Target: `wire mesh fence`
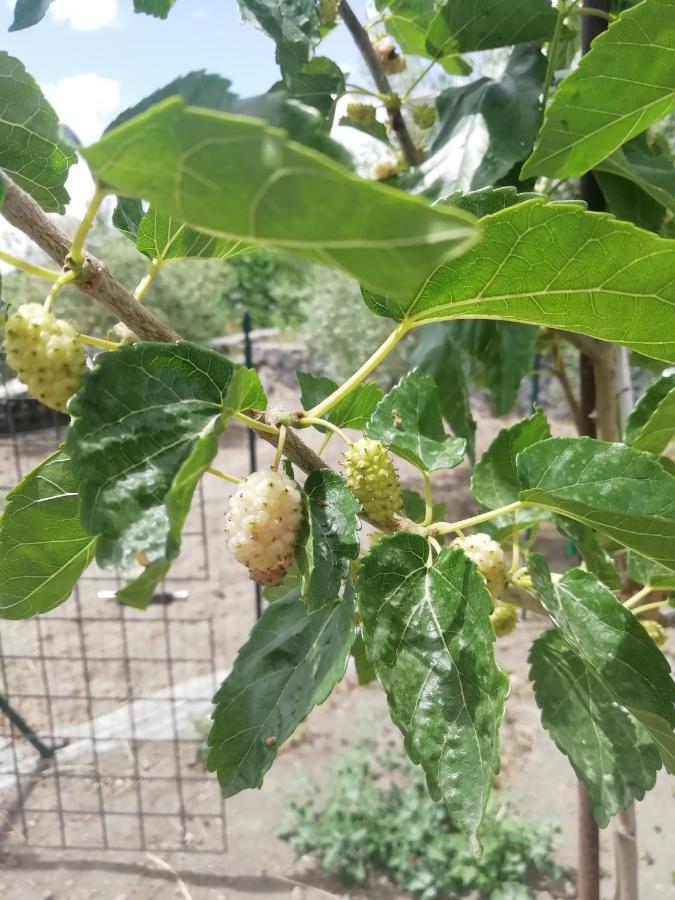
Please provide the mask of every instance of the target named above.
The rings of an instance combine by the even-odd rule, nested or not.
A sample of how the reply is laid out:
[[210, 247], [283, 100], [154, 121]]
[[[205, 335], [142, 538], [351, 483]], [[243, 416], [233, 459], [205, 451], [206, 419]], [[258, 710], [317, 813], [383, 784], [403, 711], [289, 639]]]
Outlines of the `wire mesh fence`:
[[[104, 851], [176, 851], [196, 853], [222, 853], [227, 845], [225, 808], [214, 776], [205, 771], [204, 742], [214, 691], [226, 672], [222, 622], [216, 632], [212, 611], [202, 602], [192, 616], [191, 595], [212, 585], [204, 494], [200, 485], [183, 534], [183, 566], [180, 559], [144, 613], [121, 605], [115, 598], [116, 584], [110, 573], [91, 566], [68, 601], [44, 617], [0, 624], [0, 849], [25, 847]], [[28, 399], [18, 383], [4, 380], [0, 386], [0, 497], [64, 441], [68, 420]]]

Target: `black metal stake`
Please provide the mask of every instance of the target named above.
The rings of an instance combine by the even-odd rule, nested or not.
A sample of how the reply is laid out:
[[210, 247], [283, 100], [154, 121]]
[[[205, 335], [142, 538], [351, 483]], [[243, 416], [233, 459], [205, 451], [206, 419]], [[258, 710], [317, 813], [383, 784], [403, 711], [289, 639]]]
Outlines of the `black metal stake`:
[[[245, 365], [249, 368], [254, 368], [251, 338], [251, 315], [247, 312], [244, 316], [242, 322], [242, 327], [244, 338], [244, 349]], [[248, 429], [249, 461], [249, 469], [251, 473], [257, 471], [257, 456], [256, 437], [252, 429]], [[260, 619], [262, 612], [262, 596], [260, 584], [256, 583], [254, 584], [256, 618]]]
[[23, 718], [11, 705], [6, 697], [0, 694], [0, 712], [4, 713], [8, 719], [35, 748], [43, 759], [49, 759], [54, 757], [55, 753], [55, 748], [44, 744], [37, 734], [33, 730]]

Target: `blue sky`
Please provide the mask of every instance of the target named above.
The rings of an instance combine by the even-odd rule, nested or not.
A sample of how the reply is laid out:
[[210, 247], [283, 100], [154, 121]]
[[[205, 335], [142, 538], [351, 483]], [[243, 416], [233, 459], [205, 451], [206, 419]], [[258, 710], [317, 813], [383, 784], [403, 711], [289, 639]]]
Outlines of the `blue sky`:
[[[0, 45], [21, 60], [42, 85], [53, 85], [65, 78], [87, 73], [118, 82], [120, 108], [130, 105], [152, 90], [193, 69], [206, 68], [230, 78], [239, 93], [249, 95], [266, 91], [278, 77], [273, 43], [252, 25], [240, 23], [236, 0], [178, 0], [169, 17], [163, 21], [132, 13], [132, 0], [56, 0], [44, 20], [35, 27], [16, 33], [6, 32], [12, 17], [10, 0], [0, 0], [0, 28], [4, 34]], [[340, 62], [356, 64], [356, 53], [344, 29], [339, 27], [325, 42], [325, 52]]]

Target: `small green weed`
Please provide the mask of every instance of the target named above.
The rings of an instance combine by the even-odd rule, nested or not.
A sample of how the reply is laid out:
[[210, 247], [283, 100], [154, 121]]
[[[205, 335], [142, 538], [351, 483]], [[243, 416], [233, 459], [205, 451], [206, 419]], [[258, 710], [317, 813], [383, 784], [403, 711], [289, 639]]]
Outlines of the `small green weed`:
[[489, 900], [522, 900], [533, 897], [530, 887], [562, 874], [551, 857], [557, 829], [549, 825], [526, 823], [495, 808], [485, 819], [481, 834], [484, 850], [480, 861], [474, 857], [466, 839], [455, 828], [444, 806], [431, 800], [420, 769], [398, 756], [391, 748], [377, 754], [371, 742], [360, 743], [339, 760], [327, 785], [312, 784], [306, 797], [291, 796], [283, 833], [298, 855], [314, 854], [323, 873], [338, 877], [345, 885], [365, 883], [371, 873], [384, 871], [395, 885], [423, 900], [467, 894], [472, 891]]

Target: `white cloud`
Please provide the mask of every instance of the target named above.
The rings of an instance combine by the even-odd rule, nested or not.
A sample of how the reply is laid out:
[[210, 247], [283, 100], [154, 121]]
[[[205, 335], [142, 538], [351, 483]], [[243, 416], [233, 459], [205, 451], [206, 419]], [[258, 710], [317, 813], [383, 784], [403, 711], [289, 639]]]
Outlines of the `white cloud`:
[[[43, 85], [43, 90], [47, 98], [55, 109], [61, 122], [71, 128], [82, 143], [86, 145], [97, 140], [105, 127], [120, 109], [120, 87], [117, 81], [91, 73], [81, 73], [74, 76], [67, 77], [57, 82]], [[80, 215], [91, 198], [94, 188], [93, 181], [85, 164], [81, 162], [71, 168], [66, 186], [71, 198], [68, 210], [71, 215]]]
[[50, 9], [52, 16], [59, 22], [68, 22], [73, 30], [89, 31], [98, 30], [114, 23], [117, 19], [118, 7], [117, 0], [53, 0]]
[[73, 130], [82, 143], [86, 144], [94, 141], [99, 137], [105, 126], [119, 109], [120, 103], [120, 86], [116, 80], [100, 76], [94, 73], [81, 73], [76, 75], [67, 77], [57, 82], [43, 85], [45, 95], [56, 111], [61, 121]]

